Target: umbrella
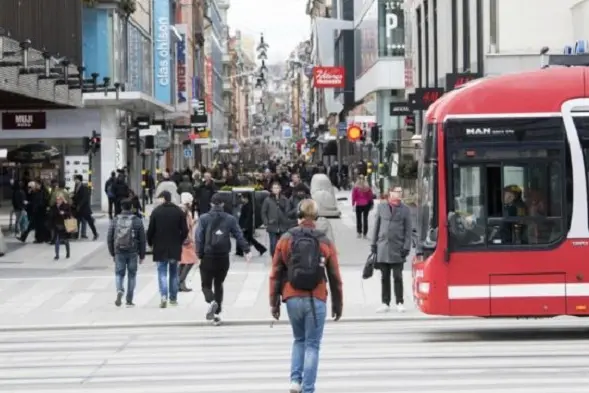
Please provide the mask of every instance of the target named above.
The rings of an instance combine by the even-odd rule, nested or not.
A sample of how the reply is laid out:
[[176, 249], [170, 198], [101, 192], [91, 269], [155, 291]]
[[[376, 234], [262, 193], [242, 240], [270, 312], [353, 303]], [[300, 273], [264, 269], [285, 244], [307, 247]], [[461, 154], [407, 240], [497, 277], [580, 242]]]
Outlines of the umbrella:
[[28, 144], [11, 151], [7, 155], [7, 161], [17, 163], [36, 163], [48, 161], [60, 157], [61, 153], [56, 147], [44, 144], [45, 143], [35, 143], [33, 144]]

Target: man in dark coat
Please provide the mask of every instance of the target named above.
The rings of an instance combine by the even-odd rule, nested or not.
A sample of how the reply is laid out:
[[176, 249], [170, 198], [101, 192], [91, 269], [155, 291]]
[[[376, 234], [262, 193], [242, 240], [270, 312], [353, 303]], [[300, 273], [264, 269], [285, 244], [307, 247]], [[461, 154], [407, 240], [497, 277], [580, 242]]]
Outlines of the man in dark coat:
[[125, 175], [124, 171], [118, 171], [117, 179], [113, 182], [112, 191], [114, 195], [115, 205], [115, 215], [121, 214], [122, 210], [121, 205], [121, 201], [128, 198], [129, 194], [129, 187], [126, 181]]
[[157, 263], [158, 280], [161, 299], [160, 308], [167, 308], [168, 299], [171, 305], [176, 305], [179, 287], [178, 264], [181, 258], [182, 248], [183, 243], [188, 235], [188, 228], [185, 214], [179, 206], [173, 203], [171, 193], [167, 191], [163, 191], [156, 197], [160, 200], [160, 204], [152, 211], [147, 232], [147, 244], [152, 247], [153, 261]]
[[97, 240], [98, 235], [92, 214], [90, 199], [91, 194], [87, 185], [83, 183], [83, 176], [78, 174], [74, 176], [75, 186], [72, 201], [74, 209], [74, 214], [78, 221], [78, 227], [81, 238], [87, 238], [86, 231], [86, 222], [93, 234], [93, 240]]
[[198, 205], [198, 212], [200, 216], [210, 211], [211, 203], [212, 196], [217, 192], [217, 188], [212, 178], [211, 173], [205, 171], [203, 181], [199, 187], [197, 191]]

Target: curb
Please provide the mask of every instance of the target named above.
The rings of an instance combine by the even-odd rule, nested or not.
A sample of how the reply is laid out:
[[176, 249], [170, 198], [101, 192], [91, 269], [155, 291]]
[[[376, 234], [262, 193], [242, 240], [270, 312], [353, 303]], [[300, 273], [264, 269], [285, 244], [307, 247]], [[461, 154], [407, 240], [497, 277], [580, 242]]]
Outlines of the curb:
[[[0, 327], [0, 333], [47, 331], [94, 330], [127, 329], [150, 328], [183, 327], [208, 327], [212, 325], [210, 321], [195, 320], [197, 321], [162, 321], [122, 323], [86, 323], [72, 324], [50, 325], [29, 325]], [[386, 317], [357, 317], [345, 318], [337, 322], [329, 319], [326, 322], [330, 324], [337, 323], [391, 323], [400, 322], [457, 320], [466, 319], [464, 317], [429, 316], [421, 314], [416, 316]], [[249, 320], [231, 320], [223, 321], [223, 326], [261, 326], [288, 325], [288, 320], [284, 319], [277, 321], [272, 321], [269, 319], [251, 319]]]

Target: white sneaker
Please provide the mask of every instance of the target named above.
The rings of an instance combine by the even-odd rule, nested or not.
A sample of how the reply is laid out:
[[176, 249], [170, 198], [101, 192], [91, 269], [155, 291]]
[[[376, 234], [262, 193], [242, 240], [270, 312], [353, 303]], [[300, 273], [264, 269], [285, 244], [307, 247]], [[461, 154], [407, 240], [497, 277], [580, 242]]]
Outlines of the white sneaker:
[[289, 390], [289, 393], [300, 393], [302, 390], [302, 388], [300, 384], [296, 382], [291, 382]]
[[401, 313], [405, 312], [405, 308], [403, 304], [397, 304], [396, 309], [397, 307], [397, 312]]
[[222, 320], [220, 314], [215, 314], [213, 320], [213, 325], [216, 326], [220, 326], [222, 322]]
[[385, 313], [390, 311], [390, 306], [383, 304], [375, 311], [378, 313]]

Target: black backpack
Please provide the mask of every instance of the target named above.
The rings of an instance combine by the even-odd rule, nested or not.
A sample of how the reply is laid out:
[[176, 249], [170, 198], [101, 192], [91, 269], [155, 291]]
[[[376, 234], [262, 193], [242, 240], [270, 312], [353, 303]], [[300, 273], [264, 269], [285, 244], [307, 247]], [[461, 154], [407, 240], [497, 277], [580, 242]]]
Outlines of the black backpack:
[[290, 259], [288, 265], [288, 280], [293, 288], [297, 290], [308, 291], [313, 291], [321, 282], [325, 280], [325, 265], [324, 258], [321, 252], [319, 236], [311, 230], [298, 228], [293, 230], [289, 231], [292, 237]]
[[212, 219], [206, 231], [205, 240], [205, 254], [214, 255], [223, 255], [231, 253], [231, 247], [230, 232], [224, 223], [226, 221], [223, 214], [216, 214]]

